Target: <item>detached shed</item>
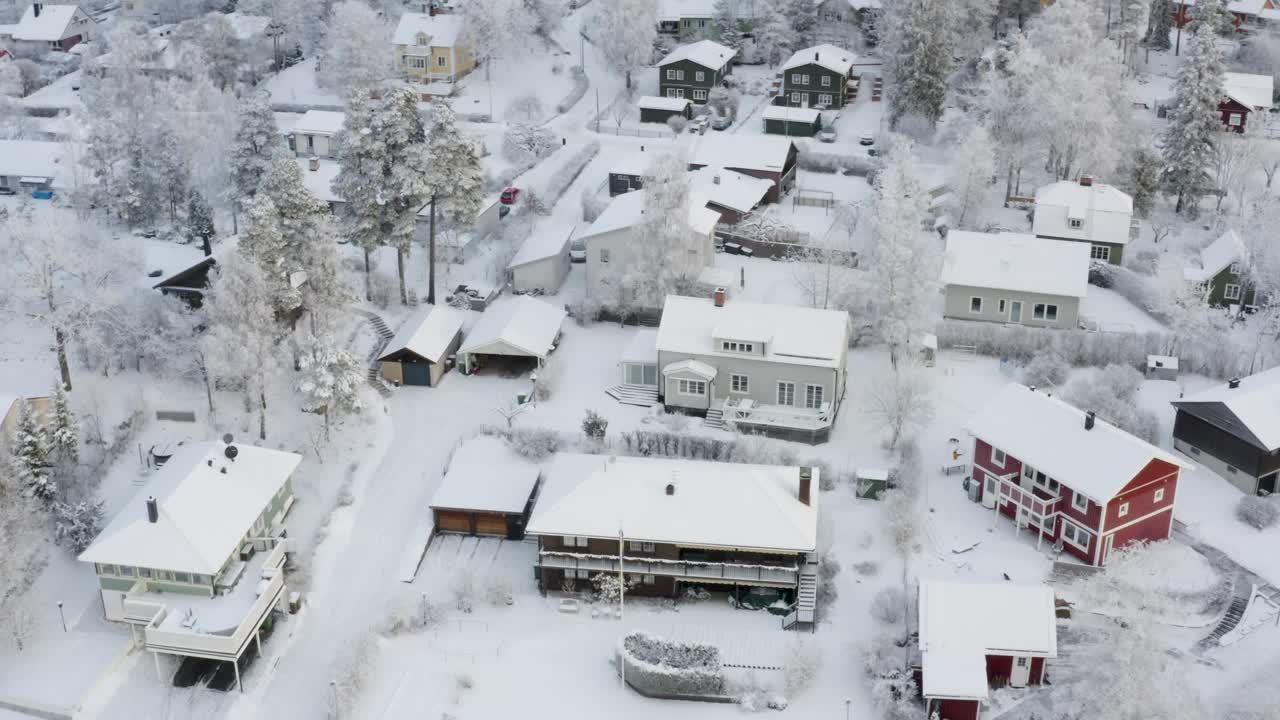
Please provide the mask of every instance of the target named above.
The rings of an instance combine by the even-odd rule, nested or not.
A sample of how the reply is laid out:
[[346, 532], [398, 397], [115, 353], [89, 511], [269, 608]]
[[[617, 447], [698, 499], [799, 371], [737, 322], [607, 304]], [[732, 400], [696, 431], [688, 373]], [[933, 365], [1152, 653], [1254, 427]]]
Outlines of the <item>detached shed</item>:
[[762, 113], [765, 132], [771, 134], [804, 137], [813, 137], [821, 128], [821, 113], [816, 109], [772, 105], [765, 108]]
[[1152, 355], [1147, 355], [1146, 377], [1149, 379], [1177, 381], [1178, 373], [1179, 363], [1178, 358], [1170, 356]]
[[508, 266], [513, 289], [518, 292], [540, 291], [546, 293], [554, 293], [561, 287], [569, 271], [570, 265], [569, 249], [570, 242], [576, 228], [572, 226], [566, 233], [563, 227], [553, 227], [535, 230], [524, 242]]
[[469, 440], [455, 451], [441, 484], [429, 503], [436, 533], [446, 532], [499, 536], [515, 540], [523, 539], [525, 526], [532, 508], [540, 476], [539, 466], [520, 456], [498, 438], [482, 435]]
[[541, 366], [555, 348], [560, 335], [562, 323], [567, 314], [561, 307], [527, 296], [500, 298], [485, 311], [468, 336], [467, 341], [459, 350], [467, 374], [473, 374], [484, 367], [492, 366], [516, 373]]
[[672, 115], [682, 115], [687, 119], [692, 118], [692, 101], [686, 98], [673, 98], [653, 96], [642, 96], [638, 102], [641, 122], [652, 123], [666, 123]]
[[389, 343], [386, 350], [379, 359], [383, 378], [397, 384], [435, 387], [448, 369], [447, 362], [450, 355], [456, 352], [461, 342], [464, 313], [448, 306], [428, 306], [410, 316]]

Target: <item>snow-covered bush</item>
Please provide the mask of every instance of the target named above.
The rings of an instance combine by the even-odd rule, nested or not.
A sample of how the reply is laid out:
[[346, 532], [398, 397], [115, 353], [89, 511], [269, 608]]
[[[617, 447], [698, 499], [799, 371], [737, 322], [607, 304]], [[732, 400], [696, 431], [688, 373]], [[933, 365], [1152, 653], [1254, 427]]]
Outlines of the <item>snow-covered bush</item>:
[[1273, 499], [1256, 496], [1245, 496], [1240, 498], [1236, 508], [1236, 518], [1259, 531], [1274, 527], [1280, 519], [1280, 506]]
[[597, 441], [603, 441], [607, 432], [608, 420], [592, 410], [588, 409], [585, 417], [582, 422], [582, 429], [585, 436], [589, 439]]
[[562, 166], [553, 173], [540, 193], [541, 198], [548, 208], [553, 207], [578, 177], [586, 166], [598, 153], [600, 149], [599, 141], [592, 141], [565, 161]]
[[82, 501], [77, 503], [55, 503], [53, 507], [55, 523], [55, 542], [65, 546], [78, 555], [90, 545], [102, 528], [103, 522], [103, 504], [99, 501]]
[[916, 684], [911, 673], [906, 667], [906, 652], [898, 640], [888, 635], [881, 635], [871, 640], [863, 651], [863, 665], [867, 675], [873, 701], [884, 720], [916, 720], [921, 716], [920, 708], [916, 700], [917, 692]]
[[583, 327], [591, 325], [598, 318], [600, 310], [599, 302], [591, 298], [583, 297], [574, 301], [567, 306], [568, 312], [578, 326]]
[[813, 172], [830, 173], [842, 172], [850, 175], [865, 176], [875, 165], [873, 160], [864, 156], [829, 153], [802, 148], [798, 153], [797, 162], [799, 168]]
[[638, 584], [638, 579], [628, 579], [624, 587], [623, 582], [615, 572], [600, 572], [591, 577], [591, 582], [594, 589], [593, 596], [596, 601], [605, 604], [616, 604], [625, 592], [629, 592]]
[[818, 644], [802, 637], [797, 637], [790, 645], [784, 664], [784, 675], [786, 692], [791, 696], [811, 686], [821, 670], [822, 664], [822, 653]]
[[874, 561], [860, 561], [852, 565], [853, 570], [863, 577], [870, 577], [878, 574], [879, 568], [879, 564]]
[[585, 94], [588, 88], [588, 82], [586, 74], [581, 66], [573, 66], [570, 71], [574, 84], [569, 93], [557, 104], [556, 109], [557, 113], [562, 113], [566, 112], [576, 104]]
[[553, 355], [542, 367], [537, 370], [533, 391], [533, 399], [539, 402], [545, 402], [553, 396], [559, 387], [562, 376], [561, 363]]
[[458, 571], [453, 577], [450, 584], [450, 590], [456, 609], [465, 613], [471, 613], [475, 604], [477, 593], [474, 578], [470, 571], [464, 569]]
[[502, 153], [504, 158], [514, 163], [530, 163], [548, 156], [554, 152], [558, 145], [555, 134], [543, 127], [529, 124], [511, 124], [503, 135]]
[[1023, 369], [1023, 384], [1036, 387], [1058, 387], [1065, 383], [1070, 369], [1069, 364], [1060, 356], [1053, 352], [1040, 352]]
[[507, 107], [504, 115], [509, 122], [537, 123], [543, 119], [545, 112], [540, 99], [536, 94], [530, 93], [513, 100]]
[[512, 585], [510, 578], [502, 574], [495, 574], [488, 578], [486, 585], [486, 597], [489, 603], [494, 606], [499, 606], [511, 604], [513, 598]]
[[673, 134], [673, 136], [678, 136], [684, 132], [688, 125], [688, 120], [684, 115], [674, 114], [667, 118], [666, 124]]
[[902, 553], [909, 554], [916, 544], [920, 531], [916, 509], [916, 497], [905, 489], [895, 488], [887, 490], [881, 495], [882, 511], [885, 519], [884, 527], [892, 546]]
[[634, 631], [621, 638], [616, 649], [619, 661], [624, 663], [627, 683], [641, 690], [655, 694], [674, 695], [719, 696], [725, 692], [726, 684], [718, 647], [703, 643], [673, 641], [641, 631]]
[[561, 442], [558, 434], [551, 430], [532, 428], [519, 428], [511, 429], [503, 427], [485, 425], [480, 428], [481, 434], [502, 438], [515, 451], [523, 457], [534, 460], [542, 460], [555, 453], [560, 447]]
[[608, 205], [608, 200], [600, 195], [600, 193], [594, 188], [588, 186], [583, 188], [581, 197], [582, 207], [582, 215], [585, 222], [594, 222]]
[[408, 633], [416, 633], [434, 626], [443, 616], [443, 610], [425, 597], [408, 600], [391, 605], [382, 628], [382, 634], [389, 636], [395, 636]]
[[1138, 437], [1150, 442], [1156, 442], [1159, 428], [1158, 420], [1152, 412], [1141, 409], [1136, 402], [1136, 395], [1143, 382], [1143, 374], [1131, 367], [1113, 364], [1100, 369], [1090, 369], [1068, 384], [1062, 395], [1063, 399], [1080, 409], [1095, 412], [1097, 416]]
[[905, 596], [901, 589], [894, 587], [881, 588], [873, 597], [870, 607], [870, 612], [873, 618], [887, 625], [895, 625], [902, 621], [905, 610], [904, 606]]
[[374, 632], [371, 631], [356, 641], [349, 654], [339, 660], [332, 681], [333, 692], [329, 694], [331, 716], [339, 720], [345, 720], [357, 718], [357, 709], [362, 693], [366, 688], [375, 668], [378, 650]]
[[834, 550], [828, 549], [821, 556], [818, 568], [818, 574], [815, 601], [816, 611], [820, 614], [824, 614], [834, 603], [838, 598], [838, 585], [834, 582], [841, 570], [841, 564], [834, 554]]

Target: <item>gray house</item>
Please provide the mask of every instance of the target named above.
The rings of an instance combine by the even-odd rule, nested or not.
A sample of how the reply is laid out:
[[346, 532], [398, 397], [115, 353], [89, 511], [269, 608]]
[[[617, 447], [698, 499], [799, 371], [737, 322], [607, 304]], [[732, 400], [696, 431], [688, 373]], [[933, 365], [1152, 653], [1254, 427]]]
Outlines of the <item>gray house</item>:
[[847, 313], [794, 306], [728, 301], [722, 288], [710, 298], [667, 296], [656, 341], [656, 372], [660, 399], [666, 408], [706, 416], [708, 426], [732, 423], [742, 430], [813, 443], [826, 440], [846, 391], [849, 324]]
[[1083, 243], [1042, 239], [1019, 233], [981, 233], [953, 230], [948, 235], [941, 278], [945, 300], [943, 316], [947, 318], [1055, 328], [1074, 328], [1078, 326], [1080, 301], [1087, 293], [1090, 247]]
[[658, 63], [659, 77], [659, 95], [670, 98], [687, 98], [698, 104], [706, 103], [709, 91], [720, 84], [731, 69], [731, 62], [736, 54], [735, 50], [709, 40], [703, 40], [676, 48]]

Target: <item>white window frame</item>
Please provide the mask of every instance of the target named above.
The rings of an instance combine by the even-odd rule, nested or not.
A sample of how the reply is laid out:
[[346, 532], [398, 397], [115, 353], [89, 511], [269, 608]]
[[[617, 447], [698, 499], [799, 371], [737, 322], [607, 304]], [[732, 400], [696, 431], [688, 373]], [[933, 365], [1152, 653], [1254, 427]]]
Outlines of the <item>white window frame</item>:
[[676, 71], [670, 68], [666, 70], [666, 79], [671, 80], [676, 79]]
[[800, 73], [792, 73], [792, 84], [797, 85], [804, 84], [804, 75]]
[[754, 353], [754, 343], [747, 343], [735, 341], [722, 341], [722, 350], [726, 352], [730, 352], [752, 354]]
[[1051, 303], [1033, 303], [1033, 319], [1049, 322], [1056, 322], [1058, 318], [1058, 314], [1059, 308], [1057, 304]]
[[1019, 656], [1015, 658], [1015, 662], [1017, 667], [1029, 667], [1029, 658], [1025, 656]]
[[792, 104], [798, 104], [802, 102], [801, 93], [793, 91], [790, 95], [790, 100]]
[[705, 71], [695, 71], [695, 75], [694, 79], [698, 82], [705, 82]]
[[[1071, 504], [1073, 508], [1081, 512], [1087, 512], [1088, 510], [1090, 501], [1087, 497], [1073, 490]], [[1083, 501], [1083, 505], [1082, 507], [1081, 501]]]
[[566, 535], [562, 537], [562, 544], [566, 547], [589, 547], [589, 539], [584, 536], [576, 536]]
[[823, 75], [821, 78], [821, 86], [826, 87], [831, 87], [831, 77], [828, 75]]
[[654, 585], [656, 581], [654, 574], [641, 574], [641, 585]]
[[1239, 113], [1230, 113], [1228, 117], [1228, 125], [1232, 127], [1238, 127], [1243, 125], [1243, 114]]
[[1110, 262], [1110, 247], [1103, 245], [1091, 245], [1090, 256], [1092, 260], [1096, 260]]
[[834, 103], [834, 99], [832, 94], [820, 94], [818, 97], [818, 104], [830, 106]]
[[[1064, 518], [1063, 524], [1063, 528], [1061, 536], [1064, 541], [1070, 544], [1083, 552], [1089, 552], [1089, 541], [1093, 538], [1093, 533], [1073, 522]], [[1085, 541], [1081, 543], [1081, 535], [1084, 536]]]
[[742, 374], [730, 374], [730, 392], [744, 394], [750, 392], [750, 381], [749, 376]]
[[600, 248], [598, 257], [600, 263], [604, 264], [608, 264], [610, 261], [610, 250], [607, 248]]
[[446, 55], [437, 56], [437, 67], [446, 67], [448, 63], [448, 59]]
[[1118, 517], [1126, 517], [1129, 513], [1130, 506], [1129, 502], [1124, 502], [1119, 505], [1118, 510]]
[[694, 100], [705, 100], [707, 97], [707, 91], [703, 89], [694, 89], [692, 92], [692, 96]]
[[1068, 224], [1071, 229], [1082, 229], [1084, 220], [1080, 218], [1068, 218]]
[[1239, 284], [1229, 283], [1224, 286], [1223, 296], [1224, 300], [1239, 300], [1242, 296], [1242, 289]]
[[675, 79], [679, 81], [684, 81], [684, 70], [676, 70], [676, 75]]
[[787, 406], [795, 406], [795, 383], [790, 381], [778, 381], [777, 384], [776, 400], [778, 405]]
[[1229, 272], [1233, 275], [1240, 275], [1241, 271], [1241, 266], [1239, 261], [1235, 261], [1237, 262], [1232, 262], [1229, 266]]
[[[984, 298], [980, 296], [970, 296], [969, 309], [969, 313], [974, 314], [980, 314], [983, 312]], [[975, 300], [976, 302], [976, 310], [975, 307]]]
[[706, 395], [706, 382], [701, 380], [677, 379], [677, 392], [682, 395], [690, 396], [703, 397]]
[[997, 302], [998, 314], [1003, 315], [1007, 315], [1008, 309], [1008, 302], [1007, 298], [999, 298]]
[[825, 400], [825, 386], [818, 384], [805, 384], [805, 407], [808, 409], [819, 409]]
[[1165, 488], [1159, 488], [1154, 492], [1153, 502], [1158, 503], [1163, 501], [1165, 494]]
[[991, 462], [996, 466], [1002, 469], [1006, 468], [1007, 457], [1007, 453], [1001, 449], [992, 447]]

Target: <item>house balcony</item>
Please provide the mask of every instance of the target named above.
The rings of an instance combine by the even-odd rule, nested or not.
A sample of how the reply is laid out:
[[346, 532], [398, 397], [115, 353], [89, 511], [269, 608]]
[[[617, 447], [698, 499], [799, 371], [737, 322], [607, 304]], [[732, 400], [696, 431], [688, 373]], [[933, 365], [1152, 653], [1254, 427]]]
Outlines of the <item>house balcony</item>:
[[[660, 559], [622, 556], [623, 572], [630, 574], [647, 574], [679, 578], [695, 582], [728, 583], [793, 588], [799, 581], [800, 568], [795, 565], [780, 565]], [[591, 572], [618, 572], [619, 556], [549, 551], [541, 551], [539, 563], [542, 568], [580, 570]]]
[[753, 432], [779, 438], [814, 444], [824, 442], [828, 439], [835, 415], [834, 409], [829, 402], [824, 402], [817, 408], [765, 404], [757, 403], [748, 398], [729, 397], [723, 401], [720, 411], [724, 423], [732, 423], [744, 432]]
[[996, 476], [988, 472], [986, 476], [986, 486], [983, 493], [991, 493], [993, 483], [997, 483], [996, 496], [999, 500], [990, 504], [999, 514], [1002, 509], [1008, 512], [1012, 510], [1017, 528], [1033, 529], [1037, 534], [1037, 549], [1046, 535], [1053, 538], [1056, 528], [1057, 505], [1062, 496], [1058, 494], [1051, 494], [1040, 487], [1026, 488], [1019, 484], [1019, 473], [1011, 473], [1001, 476]]

